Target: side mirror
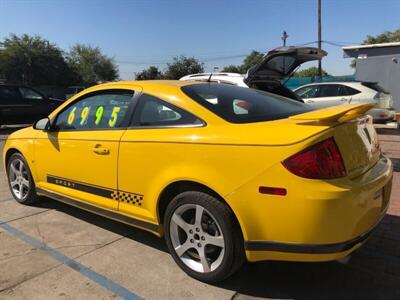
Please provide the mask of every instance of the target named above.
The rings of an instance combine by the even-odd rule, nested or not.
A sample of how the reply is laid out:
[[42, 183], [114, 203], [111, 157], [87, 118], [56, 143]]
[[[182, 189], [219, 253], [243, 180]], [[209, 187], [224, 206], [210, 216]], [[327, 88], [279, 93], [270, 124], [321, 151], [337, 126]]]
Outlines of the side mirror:
[[37, 121], [33, 124], [33, 128], [36, 130], [49, 131], [50, 129], [50, 122], [49, 118], [44, 118]]

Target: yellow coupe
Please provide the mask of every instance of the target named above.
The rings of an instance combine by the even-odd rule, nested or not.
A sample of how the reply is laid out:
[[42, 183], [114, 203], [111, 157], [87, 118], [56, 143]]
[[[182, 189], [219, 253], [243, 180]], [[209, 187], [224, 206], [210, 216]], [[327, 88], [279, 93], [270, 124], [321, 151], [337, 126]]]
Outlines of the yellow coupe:
[[350, 104], [313, 111], [303, 103], [258, 90], [217, 83], [185, 81], [139, 81], [102, 84], [79, 93], [59, 107], [47, 118], [37, 121], [33, 127], [20, 130], [10, 135], [5, 144], [3, 157], [12, 194], [19, 203], [29, 204], [43, 195], [149, 231], [159, 236], [165, 236], [167, 245], [176, 263], [191, 276], [206, 282], [215, 282], [226, 278], [238, 269], [245, 260], [329, 261], [346, 257], [363, 243], [385, 214], [391, 193], [392, 164], [380, 151], [376, 133], [366, 112], [372, 107], [367, 104]]

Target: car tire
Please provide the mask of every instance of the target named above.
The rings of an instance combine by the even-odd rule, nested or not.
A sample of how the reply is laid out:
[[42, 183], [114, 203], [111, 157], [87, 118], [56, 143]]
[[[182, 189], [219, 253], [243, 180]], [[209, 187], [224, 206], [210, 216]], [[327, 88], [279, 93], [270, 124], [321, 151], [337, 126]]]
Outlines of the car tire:
[[166, 243], [173, 258], [180, 268], [192, 277], [203, 282], [212, 283], [218, 282], [224, 280], [238, 270], [242, 265], [244, 261], [244, 254], [243, 239], [240, 228], [233, 213], [229, 207], [217, 198], [206, 193], [197, 191], [187, 191], [178, 195], [171, 201], [167, 207], [164, 219], [165, 237]]
[[12, 195], [17, 202], [27, 205], [32, 203], [38, 200], [35, 188], [35, 184], [28, 165], [24, 157], [19, 153], [13, 153], [7, 163], [7, 176], [10, 190]]

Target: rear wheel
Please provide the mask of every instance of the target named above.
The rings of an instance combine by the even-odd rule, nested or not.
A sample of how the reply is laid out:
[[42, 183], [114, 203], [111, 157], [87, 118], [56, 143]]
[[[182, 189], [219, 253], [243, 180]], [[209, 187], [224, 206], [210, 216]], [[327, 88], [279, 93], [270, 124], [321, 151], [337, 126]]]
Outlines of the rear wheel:
[[7, 171], [9, 186], [11, 192], [15, 200], [20, 203], [24, 204], [28, 204], [32, 203], [37, 200], [38, 196], [36, 195], [35, 188], [35, 184], [32, 177], [30, 170], [26, 161], [24, 157], [19, 153], [13, 153], [8, 162], [7, 167]]
[[164, 220], [165, 230], [165, 237], [168, 248], [176, 263], [189, 275], [199, 280], [206, 282], [218, 282], [228, 277], [242, 265], [244, 258], [243, 239], [238, 225], [231, 210], [223, 203], [214, 197], [202, 192], [192, 191], [188, 191], [180, 194], [171, 201], [167, 208]]

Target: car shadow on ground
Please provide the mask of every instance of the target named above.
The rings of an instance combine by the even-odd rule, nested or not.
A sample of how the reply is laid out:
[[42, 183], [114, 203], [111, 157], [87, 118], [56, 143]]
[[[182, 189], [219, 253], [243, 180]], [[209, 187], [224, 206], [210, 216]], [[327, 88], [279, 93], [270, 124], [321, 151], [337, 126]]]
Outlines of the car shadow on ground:
[[391, 162], [392, 160], [393, 166], [393, 171], [396, 172], [400, 172], [400, 158], [396, 158], [390, 157]]
[[73, 217], [94, 225], [122, 236], [126, 237], [164, 252], [169, 252], [163, 240], [144, 230], [138, 229], [120, 222], [112, 220], [107, 218], [63, 203], [58, 201], [43, 197], [40, 198], [42, 200], [30, 205], [42, 208], [52, 209], [69, 215]]
[[400, 135], [400, 128], [376, 128], [376, 132], [380, 135], [398, 135], [396, 136]]
[[[225, 281], [215, 285], [221, 288], [228, 289], [236, 292], [234, 299], [243, 299], [249, 296], [264, 298], [295, 299], [400, 299], [400, 216], [387, 215], [364, 246], [353, 255], [347, 265], [336, 262], [316, 263], [272, 262], [246, 263], [237, 274]], [[164, 252], [168, 252], [163, 240], [145, 231], [133, 228], [129, 226], [82, 210], [50, 199], [45, 198], [35, 206], [45, 208], [54, 209], [133, 240], [144, 244]]]

